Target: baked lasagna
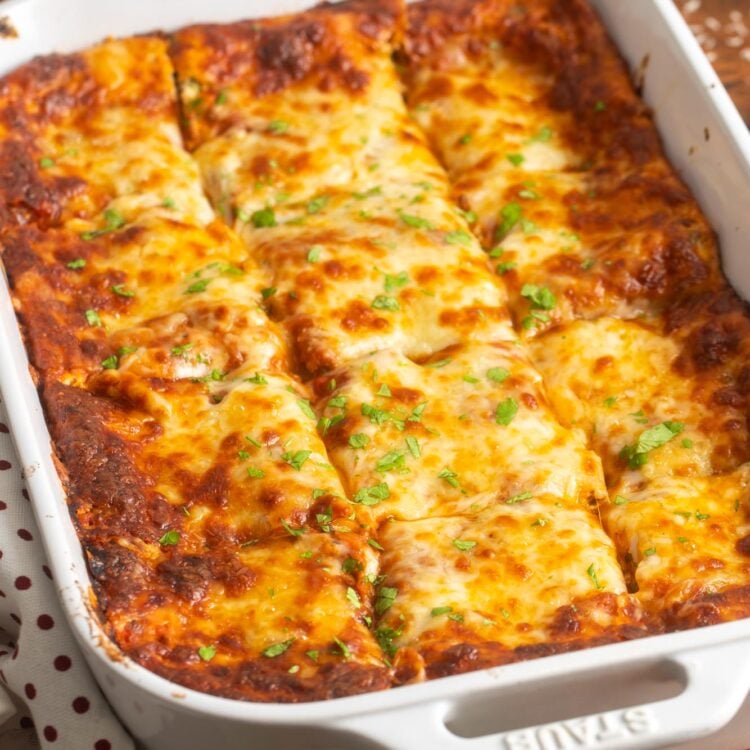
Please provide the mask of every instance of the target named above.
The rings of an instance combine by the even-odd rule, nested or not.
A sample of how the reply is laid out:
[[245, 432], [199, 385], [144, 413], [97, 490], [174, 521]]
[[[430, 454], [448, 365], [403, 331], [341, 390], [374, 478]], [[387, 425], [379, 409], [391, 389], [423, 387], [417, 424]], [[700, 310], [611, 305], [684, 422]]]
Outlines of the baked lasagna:
[[55, 456], [93, 581], [92, 605], [120, 651], [184, 687], [244, 700], [293, 702], [334, 698], [750, 614], [748, 395], [750, 391], [750, 316], [721, 273], [715, 237], [689, 192], [666, 161], [650, 116], [600, 23], [584, 0], [425, 0], [405, 7], [397, 0], [349, 0], [292, 15], [106, 41], [82, 53], [39, 57], [0, 80], [0, 250], [53, 440]]

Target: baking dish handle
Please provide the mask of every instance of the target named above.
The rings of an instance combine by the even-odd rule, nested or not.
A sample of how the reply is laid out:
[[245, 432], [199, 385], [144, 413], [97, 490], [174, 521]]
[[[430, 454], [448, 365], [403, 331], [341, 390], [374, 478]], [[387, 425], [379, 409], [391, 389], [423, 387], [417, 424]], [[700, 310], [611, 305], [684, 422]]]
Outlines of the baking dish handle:
[[[747, 696], [750, 685], [750, 652], [746, 641], [737, 641], [669, 656], [658, 662], [679, 676], [685, 688], [677, 696], [664, 700], [476, 737], [458, 736], [445, 725], [460, 712], [460, 698], [421, 703], [386, 712], [373, 712], [343, 721], [340, 725], [390, 750], [415, 750], [419, 748], [439, 748], [443, 750], [548, 750], [562, 748], [593, 748], [605, 750], [643, 750], [667, 746], [714, 733], [731, 720]], [[606, 691], [617, 669], [604, 668], [596, 671], [601, 690]], [[515, 686], [509, 685], [497, 691], [496, 706], [501, 707], [504, 693], [514, 692]], [[575, 690], [573, 679], [562, 689]]]

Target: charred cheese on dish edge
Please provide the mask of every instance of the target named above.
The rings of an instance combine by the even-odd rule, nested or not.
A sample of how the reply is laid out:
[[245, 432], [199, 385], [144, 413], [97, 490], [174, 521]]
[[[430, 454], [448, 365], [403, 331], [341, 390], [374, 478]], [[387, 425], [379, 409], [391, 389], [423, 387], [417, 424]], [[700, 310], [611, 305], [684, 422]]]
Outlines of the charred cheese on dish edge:
[[477, 229], [494, 267], [507, 284], [514, 321], [527, 337], [559, 322], [608, 314], [629, 318], [658, 314], [670, 301], [695, 291], [721, 287], [714, 237], [694, 201], [664, 159], [658, 137], [646, 109], [633, 90], [623, 64], [589, 6], [581, 0], [545, 0], [524, 6], [507, 0], [430, 1], [409, 6], [409, 29], [404, 52], [406, 93], [410, 109], [449, 172], [458, 204], [475, 215]]
[[3, 258], [28, 340], [69, 497], [108, 631], [123, 651], [152, 669], [185, 685], [245, 699], [301, 701], [386, 688], [390, 679], [378, 642], [368, 626], [377, 562], [368, 527], [368, 510], [349, 504], [318, 433], [307, 390], [290, 372], [283, 337], [261, 309], [263, 278], [234, 233], [217, 220], [203, 194], [197, 167], [181, 146], [170, 64], [163, 39], [144, 38], [109, 42], [80, 55], [41, 59], [3, 81], [0, 121], [15, 122], [36, 85], [46, 117], [32, 110], [22, 146], [26, 160], [17, 181], [4, 184]]
[[[583, 429], [604, 466], [611, 501], [600, 506], [605, 528], [615, 541], [632, 591], [671, 627], [732, 618], [747, 605], [748, 568], [742, 562], [745, 528], [743, 506], [734, 507], [746, 484], [742, 467], [747, 458], [745, 347], [741, 342], [748, 314], [733, 297], [720, 273], [715, 241], [699, 209], [666, 162], [648, 113], [633, 90], [623, 65], [587, 5], [579, 0], [521, 6], [503, 2], [445, 3], [435, 0], [412, 6], [404, 60], [409, 106], [449, 170], [458, 202], [477, 214], [477, 227], [496, 270], [508, 284], [514, 320], [546, 382], [552, 404], [564, 425]], [[739, 331], [733, 337], [726, 321], [706, 321], [707, 300], [729, 311]], [[690, 505], [685, 517], [700, 521], [687, 536], [673, 530], [673, 510]], [[700, 307], [691, 300], [702, 300], [698, 330], [690, 316]]]

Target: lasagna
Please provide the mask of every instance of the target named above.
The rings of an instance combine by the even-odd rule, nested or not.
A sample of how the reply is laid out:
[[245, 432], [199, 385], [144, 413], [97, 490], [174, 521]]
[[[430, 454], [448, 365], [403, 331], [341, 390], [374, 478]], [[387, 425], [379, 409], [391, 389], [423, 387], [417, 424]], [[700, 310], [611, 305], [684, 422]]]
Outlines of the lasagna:
[[339, 697], [750, 614], [750, 525], [747, 514], [750, 317], [721, 274], [716, 239], [690, 194], [665, 160], [651, 119], [600, 24], [583, 0], [382, 2], [350, 0], [292, 15], [106, 41], [84, 52], [36, 59], [0, 80], [0, 250], [54, 444], [56, 460], [91, 573], [93, 604], [106, 632], [124, 654], [174, 682], [202, 691], [244, 700], [297, 702]]

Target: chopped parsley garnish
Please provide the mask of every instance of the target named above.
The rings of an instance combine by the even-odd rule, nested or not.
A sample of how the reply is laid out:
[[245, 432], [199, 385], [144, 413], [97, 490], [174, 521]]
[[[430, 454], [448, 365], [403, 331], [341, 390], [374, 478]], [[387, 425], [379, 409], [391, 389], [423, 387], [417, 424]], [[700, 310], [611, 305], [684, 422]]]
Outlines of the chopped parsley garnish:
[[174, 356], [180, 356], [193, 349], [194, 345], [193, 343], [187, 343], [180, 345], [176, 346], [171, 349], [171, 354]]
[[628, 499], [623, 496], [618, 494], [618, 496], [617, 494], [612, 502], [616, 505], [621, 505], [629, 503]]
[[371, 304], [372, 308], [380, 310], [396, 311], [400, 310], [400, 306], [398, 300], [393, 297], [385, 295], [377, 295]]
[[347, 401], [346, 397], [342, 396], [337, 396], [330, 399], [327, 404], [327, 407], [345, 409], [347, 405]]
[[617, 401], [617, 397], [613, 396], [609, 396], [611, 397], [608, 397], [603, 400], [603, 404], [608, 408], [613, 408]]
[[71, 261], [66, 264], [67, 269], [76, 270], [83, 269], [86, 265], [86, 259], [79, 258]]
[[538, 200], [542, 197], [536, 191], [530, 188], [524, 188], [518, 192], [519, 197], [523, 199], [530, 200]]
[[605, 110], [606, 110], [606, 105], [604, 101], [600, 100], [599, 100], [595, 102], [594, 106], [594, 110], [597, 112], [601, 112]]
[[459, 613], [448, 613], [448, 618], [457, 622], [463, 622], [464, 618], [463, 614]]
[[330, 199], [328, 196], [319, 196], [307, 202], [306, 208], [306, 212], [311, 215], [318, 213], [325, 208], [328, 203]]
[[351, 587], [347, 587], [346, 593], [346, 597], [349, 602], [356, 608], [361, 607], [361, 600], [358, 594], [355, 589]]
[[597, 590], [601, 590], [605, 587], [600, 583], [594, 564], [593, 563], [587, 568], [587, 573], [592, 582]]
[[519, 406], [517, 401], [511, 397], [509, 397], [497, 405], [495, 412], [495, 421], [497, 424], [507, 426], [512, 422], [518, 412]]
[[43, 169], [48, 169], [53, 167], [57, 164], [54, 159], [50, 157], [43, 157], [39, 159], [38, 165]]
[[343, 641], [336, 637], [333, 638], [334, 642], [344, 659], [348, 660], [352, 657], [351, 651], [347, 645]]
[[505, 504], [510, 505], [514, 505], [529, 499], [533, 499], [533, 494], [529, 491], [525, 492], [519, 493], [508, 498], [505, 502]]
[[278, 291], [276, 287], [269, 287], [261, 289], [262, 300], [266, 300], [275, 295]]
[[459, 144], [464, 145], [466, 145], [470, 143], [472, 139], [472, 134], [468, 133], [463, 135], [459, 138]]
[[396, 653], [398, 649], [393, 643], [402, 633], [402, 629], [396, 629], [385, 627], [381, 627], [374, 631], [374, 634], [381, 648], [389, 657], [393, 657]]
[[694, 444], [693, 440], [689, 439], [690, 438], [686, 438], [681, 441], [681, 446], [684, 448], [689, 449], [693, 448]]
[[464, 230], [457, 230], [446, 233], [444, 236], [445, 241], [449, 244], [454, 245], [462, 245], [467, 246], [471, 244], [472, 236]]
[[430, 230], [433, 229], [432, 223], [426, 219], [418, 216], [399, 211], [399, 216], [402, 221], [409, 226], [414, 228]]
[[261, 469], [256, 467], [247, 467], [247, 475], [251, 478], [262, 478], [265, 476], [265, 472]]
[[653, 546], [649, 548], [644, 550], [643, 554], [647, 557], [652, 556], [656, 554], [656, 550]]
[[294, 537], [301, 537], [304, 533], [304, 529], [300, 528], [294, 528], [290, 526], [288, 522], [282, 519], [280, 522], [282, 527], [286, 530], [288, 534]]
[[205, 291], [212, 279], [201, 279], [196, 281], [189, 285], [185, 291], [186, 294], [191, 294], [200, 293]]
[[452, 543], [455, 548], [462, 552], [468, 552], [476, 546], [477, 542], [469, 540], [454, 539]]
[[353, 497], [353, 502], [368, 506], [373, 506], [390, 497], [390, 492], [389, 487], [384, 481], [375, 485], [360, 488]]
[[398, 589], [391, 587], [381, 587], [377, 594], [374, 606], [375, 613], [380, 616], [392, 606], [396, 599], [398, 594]]
[[308, 450], [299, 450], [294, 452], [288, 451], [283, 453], [281, 457], [288, 464], [298, 471], [299, 471], [308, 459], [312, 452]]
[[173, 198], [167, 197], [162, 200], [161, 205], [166, 208], [171, 209], [176, 209], [176, 204]]
[[451, 486], [455, 488], [459, 488], [460, 486], [457, 473], [449, 468], [445, 467], [438, 475], [438, 478], [440, 478], [447, 482]]
[[548, 310], [554, 309], [556, 303], [556, 299], [553, 293], [547, 287], [530, 284], [524, 284], [521, 291], [521, 296], [529, 300], [533, 308]]
[[110, 233], [119, 229], [126, 223], [124, 217], [117, 211], [113, 209], [108, 209], [104, 211], [105, 227], [102, 229], [84, 232], [80, 235], [83, 240], [91, 240], [103, 235]]
[[253, 224], [256, 228], [263, 228], [274, 227], [277, 223], [274, 211], [271, 207], [265, 207], [267, 208], [257, 210], [251, 214], [250, 219]]
[[412, 436], [407, 436], [405, 440], [407, 447], [412, 457], [417, 458], [421, 457], [421, 451], [418, 439]]
[[379, 550], [380, 551], [384, 551], [384, 547], [376, 540], [371, 538], [372, 539], [368, 539], [368, 544], [375, 549]]
[[102, 327], [102, 322], [96, 310], [92, 309], [87, 309], [84, 314], [87, 322], [91, 326], [98, 327]]
[[642, 408], [641, 410], [629, 414], [629, 416], [634, 417], [636, 422], [640, 424], [647, 424], [649, 421], [644, 412]]
[[472, 375], [467, 373], [462, 376], [462, 378], [465, 382], [473, 384], [476, 384], [480, 382], [480, 379]]
[[498, 264], [495, 270], [498, 275], [503, 275], [516, 268], [518, 264], [514, 261], [505, 261]]
[[269, 122], [268, 129], [271, 133], [278, 134], [284, 133], [289, 129], [289, 125], [286, 121], [278, 119], [274, 119]]
[[515, 166], [519, 166], [525, 161], [525, 157], [520, 153], [510, 153], [505, 155], [509, 162]]
[[352, 194], [355, 199], [360, 201], [378, 195], [382, 195], [382, 188], [379, 186], [375, 186], [363, 192], [355, 192]]
[[370, 440], [369, 436], [363, 433], [357, 433], [350, 436], [348, 440], [348, 445], [355, 449], [360, 449], [364, 448], [369, 444]]
[[118, 296], [126, 298], [131, 298], [135, 296], [135, 292], [126, 288], [124, 284], [118, 284], [111, 287], [111, 291]]
[[180, 540], [180, 533], [175, 530], [168, 531], [158, 540], [160, 545], [165, 546], [173, 546], [177, 545]]
[[449, 357], [450, 358], [445, 358], [434, 362], [428, 363], [424, 366], [434, 369], [438, 369], [443, 367], [449, 364], [453, 359]]
[[486, 375], [490, 381], [498, 383], [502, 383], [510, 377], [510, 373], [507, 369], [499, 367], [494, 367], [487, 370]]
[[648, 460], [648, 455], [651, 451], [664, 445], [684, 430], [684, 423], [670, 421], [666, 421], [646, 430], [640, 435], [634, 444], [625, 446], [620, 452], [620, 458], [627, 461], [629, 468], [636, 469], [646, 464]]
[[301, 399], [297, 401], [297, 405], [305, 416], [311, 419], [316, 419], [316, 415], [311, 406], [309, 400], [305, 399]]
[[701, 520], [706, 520], [711, 517], [709, 516], [711, 515], [703, 513], [699, 512], [696, 512], [695, 515], [696, 520], [703, 521]]
[[312, 661], [317, 662], [319, 655], [319, 651], [317, 650], [310, 650], [305, 652], [305, 655], [312, 660]]
[[309, 250], [307, 256], [307, 261], [311, 263], [315, 263], [319, 260], [321, 253], [323, 249], [321, 245], [313, 245]]
[[274, 658], [281, 655], [286, 652], [296, 639], [294, 637], [289, 639], [269, 646], [262, 651], [262, 655], [270, 658]]
[[105, 369], [117, 369], [118, 365], [118, 359], [116, 355], [111, 355], [103, 360], [102, 359], [101, 366]]
[[548, 126], [543, 126], [530, 140], [530, 142], [546, 142], [550, 141], [553, 135], [553, 130]]
[[442, 606], [438, 607], [432, 608], [431, 613], [430, 613], [432, 617], [435, 617], [452, 612], [453, 609], [452, 606]]
[[353, 574], [363, 569], [363, 565], [353, 557], [346, 557], [342, 564], [342, 569], [345, 573], [349, 574]]
[[247, 451], [243, 450], [239, 450], [237, 453], [239, 460], [244, 461], [249, 459], [251, 454]]
[[397, 471], [405, 468], [405, 454], [400, 451], [389, 451], [376, 464], [375, 470], [380, 473], [385, 473], [391, 471]]
[[405, 272], [401, 272], [395, 275], [385, 274], [384, 287], [386, 292], [391, 292], [408, 284], [409, 282], [409, 275]]
[[261, 374], [256, 372], [254, 375], [244, 379], [245, 381], [257, 385], [264, 385], [268, 384], [268, 380]]
[[500, 211], [500, 216], [501, 220], [495, 231], [495, 241], [501, 241], [509, 234], [522, 218], [522, 210], [521, 205], [515, 202], [511, 202], [502, 207]]
[[202, 646], [197, 649], [197, 653], [201, 660], [206, 661], [211, 661], [216, 654], [216, 647], [212, 645], [207, 646]]
[[377, 396], [390, 398], [392, 396], [392, 392], [387, 384], [383, 383], [380, 386], [376, 394]]

